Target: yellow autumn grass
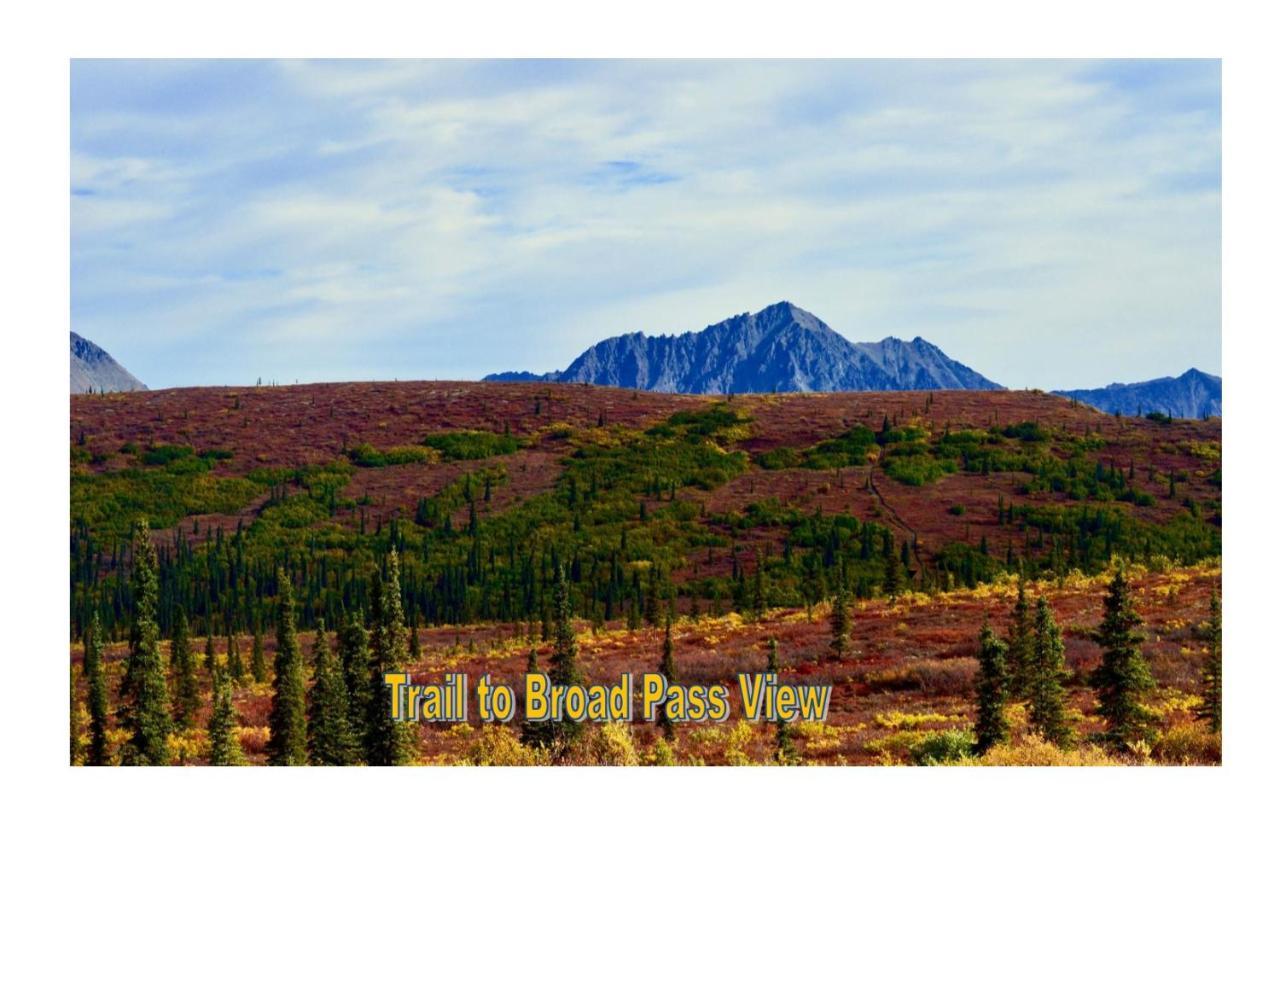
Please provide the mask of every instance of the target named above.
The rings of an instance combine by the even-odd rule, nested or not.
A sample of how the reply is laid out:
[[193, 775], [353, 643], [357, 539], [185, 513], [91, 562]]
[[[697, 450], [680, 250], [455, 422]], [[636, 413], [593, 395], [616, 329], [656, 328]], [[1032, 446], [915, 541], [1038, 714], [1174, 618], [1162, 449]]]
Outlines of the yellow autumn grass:
[[1088, 767], [1107, 766], [1132, 766], [1139, 760], [1116, 757], [1095, 745], [1085, 745], [1069, 750], [1063, 750], [1036, 736], [1030, 736], [1017, 742], [996, 746], [980, 757], [969, 757], [957, 761], [954, 765], [977, 766], [1084, 766]]

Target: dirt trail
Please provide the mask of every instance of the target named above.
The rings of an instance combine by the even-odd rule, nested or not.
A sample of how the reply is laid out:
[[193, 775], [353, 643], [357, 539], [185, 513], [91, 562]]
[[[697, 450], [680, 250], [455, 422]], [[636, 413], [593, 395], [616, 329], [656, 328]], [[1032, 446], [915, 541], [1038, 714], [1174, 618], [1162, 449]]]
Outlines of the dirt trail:
[[919, 573], [923, 572], [924, 566], [920, 555], [918, 543], [918, 534], [887, 501], [882, 493], [875, 483], [874, 476], [874, 466], [868, 468], [868, 486], [892, 521], [910, 534], [912, 555], [915, 559]]

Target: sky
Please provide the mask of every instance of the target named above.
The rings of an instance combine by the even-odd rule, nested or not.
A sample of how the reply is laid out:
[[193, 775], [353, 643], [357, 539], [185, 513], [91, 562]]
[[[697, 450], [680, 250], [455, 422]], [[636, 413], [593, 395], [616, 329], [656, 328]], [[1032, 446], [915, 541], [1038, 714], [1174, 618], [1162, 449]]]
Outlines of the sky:
[[151, 387], [365, 379], [473, 379], [494, 371], [561, 369], [593, 342], [625, 332], [682, 333], [785, 299], [809, 310], [852, 341], [921, 336], [1006, 387], [1078, 388], [1200, 370], [1220, 374], [1221, 147], [1218, 61], [131, 61], [74, 60], [71, 69], [71, 328], [102, 346]]

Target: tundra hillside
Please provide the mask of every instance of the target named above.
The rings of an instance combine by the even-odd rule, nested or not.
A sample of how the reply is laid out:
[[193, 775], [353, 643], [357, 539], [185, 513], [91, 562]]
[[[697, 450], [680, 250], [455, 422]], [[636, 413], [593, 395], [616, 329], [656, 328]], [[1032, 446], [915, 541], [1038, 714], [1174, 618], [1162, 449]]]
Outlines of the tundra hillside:
[[[660, 394], [569, 384], [401, 382], [197, 389], [73, 396], [70, 423], [73, 761], [630, 762], [1217, 762], [1216, 609], [1221, 533], [1220, 420], [1117, 417], [1044, 393], [967, 391], [711, 396]], [[518, 684], [529, 666], [593, 681], [660, 668], [666, 652], [681, 683], [734, 683], [736, 674], [775, 668], [783, 681], [834, 684], [826, 725], [727, 724], [606, 726], [551, 739], [512, 726], [422, 726], [383, 738], [370, 682], [387, 663], [429, 681], [456, 670]], [[1137, 670], [1114, 689], [1099, 671]], [[1116, 711], [1139, 711], [1119, 730]]]

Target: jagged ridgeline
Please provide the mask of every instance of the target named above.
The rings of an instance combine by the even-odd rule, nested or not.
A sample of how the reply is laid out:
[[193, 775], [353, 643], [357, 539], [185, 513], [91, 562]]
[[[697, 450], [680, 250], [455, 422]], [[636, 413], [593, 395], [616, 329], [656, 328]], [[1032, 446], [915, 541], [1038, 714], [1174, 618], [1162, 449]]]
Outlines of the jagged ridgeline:
[[810, 312], [784, 301], [753, 314], [745, 313], [697, 331], [668, 337], [633, 333], [607, 339], [587, 349], [563, 371], [539, 375], [523, 372], [507, 372], [489, 376], [484, 380], [580, 382], [674, 393], [699, 394], [946, 389], [1000, 389], [999, 385], [948, 356], [920, 336], [910, 341], [889, 337], [874, 343], [852, 343]]
[[1106, 412], [1128, 415], [1162, 415], [1174, 418], [1202, 418], [1222, 415], [1222, 378], [1192, 368], [1176, 378], [1167, 377], [1129, 384], [1112, 384], [1104, 388], [1061, 391], [1057, 393], [1080, 401]]
[[299, 626], [341, 628], [344, 615], [371, 608], [372, 580], [393, 547], [400, 555], [405, 616], [414, 625], [484, 622], [541, 623], [548, 613], [553, 575], [564, 566], [575, 614], [598, 623], [656, 621], [663, 612], [749, 612], [821, 602], [840, 589], [853, 597], [977, 584], [1003, 571], [1058, 574], [1099, 571], [1112, 556], [1196, 562], [1220, 553], [1220, 423], [1109, 416], [1062, 398], [1026, 392], [966, 391], [740, 396], [728, 400], [553, 383], [441, 383], [417, 382], [187, 390], [73, 398], [71, 422], [71, 633], [78, 638], [96, 610], [106, 639], [120, 639], [132, 613], [129, 534], [135, 519], [149, 520], [157, 553], [160, 630], [169, 637], [180, 610], [197, 635], [269, 628], [282, 571], [294, 586]]

